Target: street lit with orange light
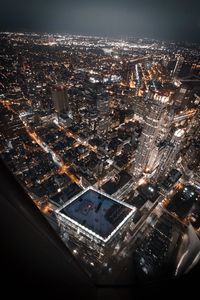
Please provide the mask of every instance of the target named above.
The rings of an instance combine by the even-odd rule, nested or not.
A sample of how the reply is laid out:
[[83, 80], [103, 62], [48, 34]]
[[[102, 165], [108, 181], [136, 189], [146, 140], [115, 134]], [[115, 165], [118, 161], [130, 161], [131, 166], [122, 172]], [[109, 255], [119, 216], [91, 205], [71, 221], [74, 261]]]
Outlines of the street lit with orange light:
[[64, 34], [14, 33], [1, 33], [0, 104], [0, 156], [25, 192], [37, 207], [36, 211], [44, 216], [74, 258], [90, 276], [104, 285], [108, 283], [112, 285], [119, 274], [135, 272], [137, 277], [143, 280], [165, 276], [170, 265], [169, 274], [175, 276], [183, 273], [197, 263], [200, 257], [200, 105], [200, 50], [193, 45], [139, 38], [115, 38]]

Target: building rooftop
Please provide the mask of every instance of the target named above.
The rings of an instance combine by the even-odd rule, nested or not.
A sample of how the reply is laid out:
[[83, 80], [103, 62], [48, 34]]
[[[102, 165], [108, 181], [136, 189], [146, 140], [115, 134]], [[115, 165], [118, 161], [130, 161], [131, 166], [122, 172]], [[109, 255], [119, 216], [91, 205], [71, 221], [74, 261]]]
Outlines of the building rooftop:
[[105, 192], [111, 195], [113, 194], [121, 188], [126, 184], [127, 184], [130, 179], [131, 179], [131, 175], [126, 172], [127, 171], [121, 170], [116, 177], [111, 180], [110, 180], [103, 185], [102, 188]]
[[176, 213], [177, 216], [181, 218], [185, 218], [188, 215], [192, 208], [195, 202], [196, 201], [197, 201], [198, 194], [194, 186], [188, 185], [187, 185], [176, 193], [172, 198], [170, 202], [167, 207], [168, 210], [172, 212]]
[[69, 185], [64, 189], [60, 192], [55, 195], [50, 197], [49, 200], [53, 202], [55, 204], [62, 205], [62, 204], [67, 202], [71, 198], [78, 194], [81, 190], [81, 188], [75, 183], [73, 183]]
[[92, 187], [90, 187], [85, 190], [73, 198], [66, 204], [57, 210], [57, 214], [61, 214], [66, 220], [70, 221], [76, 225], [83, 230], [89, 233], [97, 238], [106, 242], [113, 236], [118, 229], [122, 227], [125, 222], [132, 216], [136, 209], [136, 208], [130, 205], [114, 199], [108, 195], [97, 190]]

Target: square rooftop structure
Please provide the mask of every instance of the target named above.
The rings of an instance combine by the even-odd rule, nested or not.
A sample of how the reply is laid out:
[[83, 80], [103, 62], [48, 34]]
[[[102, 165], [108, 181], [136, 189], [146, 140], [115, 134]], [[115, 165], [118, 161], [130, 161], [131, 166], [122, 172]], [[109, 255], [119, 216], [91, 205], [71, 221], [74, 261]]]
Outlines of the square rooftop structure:
[[132, 217], [136, 210], [136, 208], [128, 204], [115, 199], [104, 193], [92, 187], [89, 187], [74, 197], [67, 203], [66, 203], [60, 208], [56, 210], [56, 214], [58, 219], [63, 223], [64, 222], [78, 231], [90, 238], [99, 242], [107, 243], [123, 226], [128, 220]]

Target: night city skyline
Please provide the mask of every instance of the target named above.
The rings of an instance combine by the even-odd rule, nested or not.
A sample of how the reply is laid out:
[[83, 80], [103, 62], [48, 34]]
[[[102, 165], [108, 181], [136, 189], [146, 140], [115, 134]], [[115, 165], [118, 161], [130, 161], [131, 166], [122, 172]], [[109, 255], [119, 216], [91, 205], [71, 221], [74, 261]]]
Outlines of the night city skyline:
[[[58, 262], [58, 268], [72, 273], [73, 280], [102, 287], [135, 286], [140, 288], [146, 284], [184, 278], [193, 270], [200, 267], [200, 27], [199, 13], [200, 5], [197, 1], [151, 1], [83, 1], [34, 1], [14, 3], [10, 0], [2, 4], [0, 12], [0, 196], [3, 207], [0, 211], [4, 217], [4, 236], [8, 239], [1, 244], [8, 246], [7, 259], [13, 256], [20, 271], [29, 260], [37, 274], [42, 273], [49, 285], [53, 264]], [[47, 268], [35, 258], [38, 250], [41, 261], [47, 259]], [[19, 224], [25, 220], [33, 226], [33, 234], [28, 226]], [[37, 235], [47, 240], [44, 244], [37, 241]], [[32, 275], [34, 284], [43, 281]], [[13, 210], [18, 216], [18, 222], [14, 218]], [[11, 271], [15, 264], [11, 261]]]
[[27, 1], [23, 0], [17, 1], [10, 0], [1, 2], [0, 19], [0, 25], [1, 31], [21, 31], [58, 33], [102, 36], [122, 38], [130, 37], [145, 38], [152, 38], [162, 40], [169, 40], [195, 42], [200, 43], [200, 26], [199, 13], [200, 5], [198, 0], [192, 0], [188, 6], [188, 1], [182, 0], [171, 0], [165, 1], [153, 0], [149, 1], [127, 0], [94, 1], [88, 0], [82, 1], [78, 0], [74, 1], [66, 0], [51, 1], [47, 0], [39, 1]]

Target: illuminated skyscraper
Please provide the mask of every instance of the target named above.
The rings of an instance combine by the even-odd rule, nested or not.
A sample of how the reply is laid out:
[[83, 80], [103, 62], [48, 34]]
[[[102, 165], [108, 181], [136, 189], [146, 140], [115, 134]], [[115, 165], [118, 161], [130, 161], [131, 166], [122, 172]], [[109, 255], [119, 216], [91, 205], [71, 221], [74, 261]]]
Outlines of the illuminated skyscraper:
[[171, 139], [166, 145], [166, 146], [161, 149], [158, 161], [158, 164], [153, 176], [155, 180], [156, 179], [166, 176], [169, 171], [174, 168], [175, 165], [173, 165], [177, 162], [179, 151], [181, 150], [183, 141], [185, 136], [185, 132], [183, 129], [179, 129], [174, 132], [174, 133]]
[[[104, 193], [97, 190], [92, 187], [89, 187], [71, 199], [55, 212], [61, 232], [63, 241], [64, 241], [77, 257], [92, 265], [97, 264], [101, 266], [103, 262], [108, 261], [116, 249], [116, 245], [120, 246], [122, 239], [122, 237], [131, 223], [134, 215], [136, 211], [135, 207], [115, 199]], [[97, 272], [99, 271], [97, 267]]]
[[169, 109], [165, 109], [165, 110], [162, 117], [162, 121], [160, 124], [159, 133], [158, 131], [157, 137], [154, 143], [153, 147], [149, 156], [146, 168], [149, 174], [150, 173], [151, 173], [156, 169], [160, 162], [160, 159], [162, 155], [162, 151], [169, 141], [171, 137], [170, 131], [174, 116], [174, 111], [173, 109], [167, 110]]
[[177, 59], [175, 67], [173, 71], [173, 76], [174, 78], [178, 77], [180, 70], [184, 61], [184, 58], [179, 54], [176, 55]]
[[177, 94], [176, 95], [175, 104], [176, 108], [181, 109], [181, 108], [183, 109], [187, 102], [187, 90], [188, 90], [186, 86], [182, 85], [181, 85], [178, 90]]
[[109, 106], [110, 100], [110, 99], [108, 95], [104, 94], [100, 96], [97, 101], [98, 121], [97, 126], [97, 135], [103, 137], [105, 137], [107, 134], [109, 128], [110, 122], [110, 114], [109, 116], [110, 110]]
[[134, 175], [138, 176], [144, 172], [144, 171], [149, 172], [152, 167], [153, 169], [154, 162], [156, 161], [158, 153], [156, 146], [164, 137], [168, 133], [168, 128], [169, 127], [165, 126], [168, 112], [167, 107], [170, 103], [170, 93], [166, 91], [159, 91], [149, 91], [147, 102], [148, 110], [144, 118], [144, 125], [139, 144], [136, 154], [135, 161], [133, 169]]

